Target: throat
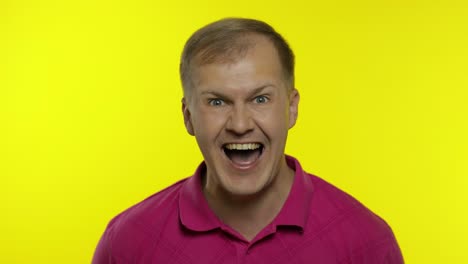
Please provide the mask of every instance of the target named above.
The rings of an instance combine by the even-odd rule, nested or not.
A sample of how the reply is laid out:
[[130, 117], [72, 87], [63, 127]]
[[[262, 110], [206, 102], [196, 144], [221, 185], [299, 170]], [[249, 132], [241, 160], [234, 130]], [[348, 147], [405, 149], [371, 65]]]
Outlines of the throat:
[[279, 193], [267, 195], [271, 197], [254, 197], [258, 195], [250, 197], [252, 199], [235, 200], [225, 201], [221, 203], [218, 201], [208, 201], [210, 206], [221, 221], [239, 233], [247, 241], [252, 241], [268, 224], [272, 222], [279, 213], [284, 203], [284, 198]]
[[268, 224], [272, 222], [282, 209], [292, 186], [293, 175], [288, 175], [287, 177], [283, 177], [278, 184], [280, 188], [276, 188], [272, 189], [268, 188], [257, 193], [248, 196], [234, 197], [230, 194], [223, 192], [208, 192], [205, 188], [204, 192], [209, 206], [222, 222], [229, 226], [240, 234], [247, 241], [252, 241]]

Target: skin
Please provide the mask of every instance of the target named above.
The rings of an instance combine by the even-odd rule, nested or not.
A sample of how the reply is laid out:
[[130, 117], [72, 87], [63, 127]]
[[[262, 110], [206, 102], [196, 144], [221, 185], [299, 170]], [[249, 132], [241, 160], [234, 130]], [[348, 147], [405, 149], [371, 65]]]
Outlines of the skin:
[[[245, 55], [232, 62], [220, 62], [194, 67], [192, 76], [194, 84], [189, 96], [183, 99], [182, 109], [186, 128], [189, 134], [195, 136], [206, 163], [207, 168], [202, 189], [211, 208], [220, 219], [247, 239], [252, 240], [256, 234], [274, 219], [283, 205], [292, 186], [294, 171], [287, 166], [284, 153], [288, 130], [293, 127], [297, 119], [299, 95], [296, 89], [289, 89], [285, 80], [282, 67], [276, 50], [271, 42], [263, 36], [255, 35], [251, 37], [254, 44]], [[224, 153], [223, 146], [228, 143], [261, 143], [264, 148], [261, 156], [252, 164], [234, 164]]]

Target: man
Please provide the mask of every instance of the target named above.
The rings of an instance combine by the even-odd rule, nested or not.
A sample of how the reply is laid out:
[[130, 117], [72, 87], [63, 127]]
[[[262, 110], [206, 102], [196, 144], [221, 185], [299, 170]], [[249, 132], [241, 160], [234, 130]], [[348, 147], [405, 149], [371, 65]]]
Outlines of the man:
[[187, 131], [196, 138], [204, 160], [192, 177], [181, 181], [135, 205], [112, 220], [100, 241], [92, 263], [351, 263], [404, 263], [398, 245], [389, 226], [381, 219], [349, 195], [317, 177], [304, 172], [297, 160], [284, 154], [288, 130], [295, 125], [298, 113], [299, 94], [294, 85], [294, 55], [285, 40], [268, 25], [260, 21], [248, 19], [224, 19], [208, 25], [194, 33], [186, 44], [182, 55], [180, 71], [184, 92], [182, 110]]

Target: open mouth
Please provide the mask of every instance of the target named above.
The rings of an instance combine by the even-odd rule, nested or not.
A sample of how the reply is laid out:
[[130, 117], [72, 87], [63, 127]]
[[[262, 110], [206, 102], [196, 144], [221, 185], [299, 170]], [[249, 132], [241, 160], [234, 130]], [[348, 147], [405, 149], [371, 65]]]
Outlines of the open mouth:
[[256, 162], [263, 152], [264, 145], [257, 143], [249, 143], [239, 144], [231, 143], [229, 144], [225, 144], [223, 147], [224, 152], [229, 159], [236, 165], [241, 166], [247, 166], [252, 164]]

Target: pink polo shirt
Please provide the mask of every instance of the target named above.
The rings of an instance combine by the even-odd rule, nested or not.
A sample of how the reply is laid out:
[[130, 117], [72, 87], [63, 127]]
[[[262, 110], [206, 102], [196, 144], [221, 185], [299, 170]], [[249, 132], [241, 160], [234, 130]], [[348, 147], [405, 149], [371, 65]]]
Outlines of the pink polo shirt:
[[192, 177], [185, 179], [161, 191], [121, 213], [110, 222], [97, 247], [92, 264], [115, 263], [201, 263], [205, 264], [264, 263], [318, 263], [322, 264], [347, 263], [360, 264], [364, 263], [375, 264], [386, 263], [397, 264], [404, 263], [398, 244], [389, 226], [380, 218], [352, 197], [316, 176], [305, 173], [296, 159], [286, 156], [288, 166], [295, 170], [295, 179], [290, 193], [282, 209], [275, 219], [268, 225], [250, 242], [245, 240], [234, 230], [221, 222], [211, 210], [202, 192], [201, 177], [205, 166], [203, 162]]

